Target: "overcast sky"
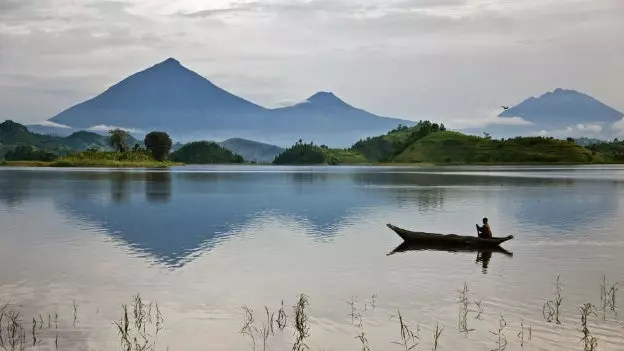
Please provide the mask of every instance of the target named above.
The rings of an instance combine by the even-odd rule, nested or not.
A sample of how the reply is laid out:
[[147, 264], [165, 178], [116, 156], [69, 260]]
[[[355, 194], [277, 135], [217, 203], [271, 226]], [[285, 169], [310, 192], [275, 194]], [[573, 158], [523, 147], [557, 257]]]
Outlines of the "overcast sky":
[[25, 123], [42, 121], [77, 103], [94, 96], [129, 75], [171, 57], [231, 92], [269, 108], [304, 100], [318, 90], [331, 91], [351, 104], [377, 114], [414, 120], [431, 119], [445, 122], [456, 128], [491, 124], [500, 105], [513, 105], [528, 97], [559, 87], [580, 90], [624, 112], [624, 0], [619, 0], [271, 0], [242, 1], [215, 0], [0, 0], [0, 120], [11, 119]]

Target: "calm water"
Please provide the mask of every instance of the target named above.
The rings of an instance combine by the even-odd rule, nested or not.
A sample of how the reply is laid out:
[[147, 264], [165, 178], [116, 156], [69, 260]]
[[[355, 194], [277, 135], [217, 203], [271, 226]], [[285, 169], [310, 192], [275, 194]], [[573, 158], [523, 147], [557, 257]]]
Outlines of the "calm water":
[[[531, 327], [532, 339], [523, 346], [528, 350], [581, 350], [579, 305], [590, 301], [600, 307], [600, 283], [605, 273], [608, 282], [624, 281], [624, 167], [355, 168], [187, 167], [169, 171], [50, 169], [0, 169], [0, 301], [20, 310], [30, 329], [31, 316], [59, 314], [59, 349], [92, 350], [119, 350], [119, 338], [112, 322], [120, 318], [121, 306], [139, 291], [145, 299], [159, 301], [166, 326], [160, 334], [157, 348], [175, 350], [251, 350], [251, 343], [239, 333], [244, 315], [241, 306], [246, 305], [257, 311], [259, 325], [265, 304], [275, 311], [283, 300], [290, 316], [298, 293], [309, 295], [312, 350], [359, 350], [348, 300], [354, 300], [363, 316], [362, 327], [373, 350], [398, 350], [399, 326], [395, 313], [398, 309], [413, 328], [421, 327], [421, 350], [432, 349], [432, 328], [439, 322], [444, 328], [438, 350], [488, 350], [495, 347], [494, 331], [502, 314], [507, 322], [508, 350], [519, 350], [520, 323]], [[517, 237], [503, 246], [514, 255], [412, 251], [388, 255], [401, 241], [384, 226], [388, 223], [421, 231], [474, 234], [474, 224], [487, 215], [496, 234]], [[624, 285], [618, 295], [622, 314], [591, 317], [590, 329], [599, 339], [599, 350], [624, 350]], [[471, 300], [482, 300], [483, 312], [480, 321], [469, 315], [469, 327], [475, 329], [466, 336], [458, 332], [458, 291], [467, 282]], [[562, 326], [544, 323], [542, 304], [554, 296], [556, 276], [560, 275], [563, 291]], [[270, 350], [290, 350], [293, 331], [288, 330], [269, 339]], [[54, 331], [42, 330], [40, 349], [53, 348]], [[75, 325], [73, 319], [73, 301], [77, 306]], [[369, 304], [375, 294], [375, 309]]]

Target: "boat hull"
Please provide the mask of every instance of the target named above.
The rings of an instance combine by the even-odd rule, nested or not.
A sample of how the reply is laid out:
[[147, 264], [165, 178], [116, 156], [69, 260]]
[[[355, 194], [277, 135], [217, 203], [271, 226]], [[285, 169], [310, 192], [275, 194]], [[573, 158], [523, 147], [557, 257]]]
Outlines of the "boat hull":
[[428, 245], [439, 247], [492, 248], [494, 248], [509, 240], [513, 239], [513, 235], [498, 238], [496, 237], [487, 239], [474, 236], [465, 236], [453, 234], [438, 234], [422, 232], [416, 232], [403, 229], [390, 224], [386, 225], [406, 242], [411, 244]]

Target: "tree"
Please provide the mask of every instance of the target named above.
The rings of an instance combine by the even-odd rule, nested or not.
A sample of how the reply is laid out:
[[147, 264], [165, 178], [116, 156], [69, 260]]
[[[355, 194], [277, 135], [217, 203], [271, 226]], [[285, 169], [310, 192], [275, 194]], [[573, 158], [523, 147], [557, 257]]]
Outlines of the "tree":
[[123, 152], [127, 151], [127, 141], [130, 134], [124, 130], [118, 129], [108, 131], [110, 135], [109, 140], [109, 145], [114, 149], [119, 152]]
[[164, 132], [152, 132], [147, 134], [144, 140], [145, 147], [149, 150], [154, 158], [159, 161], [163, 161], [166, 160], [172, 146], [172, 141], [168, 134]]

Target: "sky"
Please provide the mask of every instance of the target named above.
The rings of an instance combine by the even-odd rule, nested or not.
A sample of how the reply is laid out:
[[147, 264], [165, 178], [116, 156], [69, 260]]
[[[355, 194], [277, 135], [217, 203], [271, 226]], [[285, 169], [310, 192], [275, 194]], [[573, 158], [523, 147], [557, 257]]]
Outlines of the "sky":
[[465, 128], [518, 122], [496, 119], [501, 105], [514, 105], [531, 96], [536, 96], [559, 87], [586, 93], [619, 110], [624, 112], [624, 1], [618, 0], [275, 0], [0, 0], [0, 120], [9, 119], [24, 123], [42, 122], [75, 104], [95, 96], [127, 76], [171, 57], [229, 91], [266, 107], [278, 107], [302, 101], [318, 91], [331, 91], [350, 104], [380, 115], [414, 120], [427, 119], [444, 122], [451, 127]]

